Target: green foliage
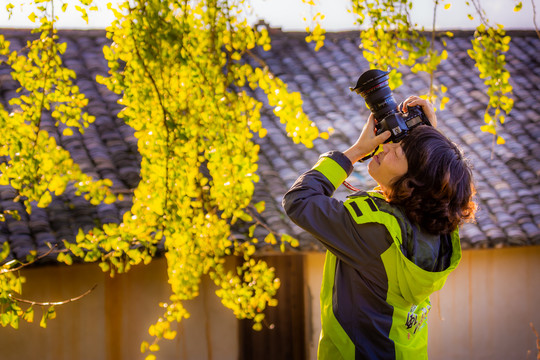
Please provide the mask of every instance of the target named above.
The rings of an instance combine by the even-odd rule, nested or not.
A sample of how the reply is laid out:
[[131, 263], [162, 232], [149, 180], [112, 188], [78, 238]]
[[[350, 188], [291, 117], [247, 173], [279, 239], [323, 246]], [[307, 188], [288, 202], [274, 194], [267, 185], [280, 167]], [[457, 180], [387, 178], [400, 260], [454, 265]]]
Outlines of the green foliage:
[[484, 122], [487, 124], [480, 127], [482, 131], [493, 134], [497, 144], [504, 144], [505, 140], [497, 132], [498, 127], [504, 124], [505, 118], [503, 111], [506, 115], [511, 111], [514, 101], [509, 96], [512, 92], [512, 86], [509, 84], [510, 74], [506, 68], [505, 53], [509, 50], [510, 36], [506, 36], [502, 24], [496, 27], [486, 27], [483, 23], [477, 27], [473, 41], [472, 42], [473, 48], [468, 51], [469, 56], [476, 61], [475, 65], [480, 73], [480, 78], [484, 79], [484, 83], [487, 87], [487, 94], [489, 97], [489, 102], [484, 115]]
[[[3, 327], [10, 326], [15, 329], [18, 329], [20, 320], [32, 323], [34, 319], [34, 308], [35, 302], [28, 301], [18, 298], [18, 295], [22, 293], [22, 286], [26, 281], [25, 277], [21, 276], [19, 272], [22, 268], [31, 263], [35, 260], [34, 254], [30, 254], [26, 262], [21, 262], [17, 260], [6, 261], [10, 251], [8, 242], [4, 242], [2, 246], [2, 250], [0, 254], [0, 263], [4, 263], [0, 267], [0, 323]], [[47, 324], [47, 320], [55, 317], [54, 305], [46, 304], [40, 304], [43, 310], [43, 316], [39, 325], [45, 328]], [[23, 303], [28, 304], [25, 310], [21, 307]], [[44, 309], [48, 306], [47, 310]]]
[[[30, 19], [40, 24], [33, 32], [37, 34], [37, 38], [27, 43], [26, 47], [19, 51], [11, 51], [9, 42], [0, 34], [0, 62], [11, 68], [11, 77], [21, 86], [16, 90], [20, 95], [10, 100], [10, 104], [15, 110], [10, 112], [0, 104], [0, 122], [3, 132], [0, 142], [0, 155], [9, 159], [0, 164], [0, 184], [12, 186], [18, 193], [14, 201], [21, 201], [27, 214], [31, 213], [32, 205], [45, 208], [51, 201], [53, 196], [62, 195], [69, 184], [73, 184], [79, 195], [83, 196], [92, 204], [116, 201], [109, 188], [112, 183], [109, 179], [96, 180], [83, 173], [70, 156], [42, 126], [44, 112], [50, 113], [57, 127], [64, 127], [64, 136], [70, 136], [75, 131], [82, 132], [94, 119], [82, 110], [89, 102], [73, 83], [75, 72], [63, 66], [61, 56], [66, 51], [66, 43], [58, 43], [58, 36], [54, 24], [56, 18], [50, 16], [52, 1], [36, 1], [36, 12], [31, 12]], [[14, 260], [4, 263], [9, 253], [9, 244], [5, 242], [0, 255], [0, 301], [1, 307], [0, 322], [3, 327], [9, 325], [17, 329], [20, 318], [29, 322], [33, 322], [33, 307], [23, 311], [19, 305], [20, 301], [13, 296], [21, 293], [25, 278], [19, 275], [19, 269], [27, 264]], [[17, 212], [4, 210], [0, 217], [3, 222], [6, 217], [21, 218]], [[50, 310], [44, 316], [40, 324], [45, 328], [47, 319], [55, 317]], [[68, 254], [61, 254], [62, 260], [68, 264], [72, 261]], [[6, 9], [10, 11], [14, 8], [8, 4]], [[31, 263], [33, 259], [29, 258], [27, 262]]]
[[16, 110], [10, 113], [0, 105], [0, 125], [5, 130], [0, 141], [0, 156], [9, 157], [8, 161], [0, 164], [0, 185], [10, 185], [16, 190], [28, 213], [31, 213], [31, 203], [35, 201], [39, 207], [46, 207], [50, 202], [53, 195], [61, 195], [70, 181], [92, 204], [97, 204], [106, 199], [109, 203], [116, 199], [108, 189], [111, 184], [110, 180], [95, 180], [84, 174], [71, 158], [68, 152], [57, 144], [55, 138], [50, 136], [41, 126], [43, 113], [49, 110], [58, 127], [61, 123], [65, 125], [64, 135], [72, 134], [74, 129], [81, 132], [95, 119], [81, 110], [89, 102], [72, 82], [75, 75], [74, 71], [63, 67], [60, 56], [65, 52], [66, 44], [59, 44], [53, 24], [43, 17], [37, 31], [41, 34], [39, 38], [28, 43], [26, 48], [18, 52], [9, 50], [9, 42], [0, 34], [0, 55], [6, 56], [4, 62], [12, 68], [11, 77], [21, 85], [18, 91], [21, 95], [10, 100], [10, 105], [15, 106]]
[[[308, 33], [305, 39], [307, 43], [315, 42], [315, 51], [317, 51], [324, 45], [325, 35], [326, 31], [321, 27], [321, 21], [325, 19], [325, 15], [318, 11], [316, 14], [311, 17], [309, 24], [308, 21], [304, 16], [304, 22], [308, 23], [308, 26], [306, 26], [306, 33]], [[313, 8], [317, 5], [313, 0], [302, 0], [303, 3], [307, 4]]]
[[[108, 30], [113, 45], [104, 47], [104, 54], [111, 68], [110, 77], [97, 79], [122, 96], [123, 112], [119, 115], [136, 130], [141, 158], [141, 183], [134, 192], [133, 206], [120, 224], [108, 224], [88, 232], [79, 231], [76, 244], [64, 242], [66, 250], [58, 253], [57, 261], [72, 265], [74, 256], [88, 262], [98, 261], [101, 268], [113, 276], [141, 263], [148, 264], [156, 253], [158, 243], [164, 243], [172, 295], [163, 315], [148, 331], [157, 340], [174, 338], [176, 333], [170, 330], [170, 323], [189, 316], [181, 302], [197, 296], [201, 276], [207, 273], [220, 288], [218, 294], [239, 318], [254, 318], [256, 329], [264, 317], [262, 310], [277, 303], [273, 298], [279, 285], [273, 270], [263, 262], [251, 260], [257, 240], [239, 241], [231, 233], [231, 225], [239, 220], [253, 221], [248, 209], [258, 177], [256, 173], [259, 147], [251, 140], [254, 135], [266, 136], [260, 120], [261, 103], [247, 93], [246, 87], [262, 89], [293, 141], [311, 147], [319, 132], [302, 110], [302, 101], [299, 93], [290, 93], [284, 83], [273, 75], [266, 66], [252, 67], [245, 59], [257, 45], [270, 50], [270, 39], [266, 29], [255, 30], [237, 15], [243, 10], [242, 5], [216, 1], [193, 3], [166, 3], [151, 1], [112, 9], [117, 18]], [[39, 1], [29, 19], [40, 24], [35, 31], [40, 36], [21, 51], [10, 51], [8, 41], [0, 37], [1, 60], [12, 68], [11, 75], [20, 85], [21, 96], [9, 102], [18, 109], [10, 114], [4, 107], [0, 109], [1, 120], [6, 132], [0, 143], [0, 154], [8, 157], [10, 161], [0, 165], [0, 183], [13, 186], [30, 214], [32, 203], [44, 208], [71, 183], [93, 204], [116, 200], [108, 189], [111, 181], [92, 179], [80, 171], [69, 155], [40, 125], [44, 112], [49, 112], [66, 137], [83, 130], [95, 119], [82, 111], [88, 101], [73, 83], [75, 73], [62, 65], [61, 57], [67, 46], [58, 42], [53, 1]], [[33, 321], [33, 304], [25, 312], [18, 306], [22, 300], [12, 295], [20, 293], [25, 279], [15, 271], [26, 265], [17, 261], [5, 264], [0, 278], [2, 310], [2, 325], [18, 326], [19, 319]], [[230, 255], [242, 256], [245, 262], [235, 272], [225, 271], [225, 257]], [[82, 1], [74, 7], [88, 21], [87, 10], [96, 10], [91, 1]], [[55, 308], [43, 305], [42, 326], [55, 317]], [[264, 212], [264, 202], [253, 206], [255, 212]], [[155, 351], [159, 348], [155, 342], [142, 350]], [[6, 242], [2, 251], [4, 258], [10, 253]], [[263, 224], [254, 223], [249, 231], [252, 238], [254, 228]], [[60, 11], [65, 12], [70, 5], [64, 2]], [[285, 235], [281, 241], [296, 242]]]
[[[449, 98], [444, 95], [446, 87], [435, 85], [434, 74], [440, 62], [448, 57], [446, 50], [438, 51], [434, 48], [435, 38], [434, 29], [430, 41], [410, 20], [410, 12], [413, 7], [413, 0], [395, 0], [391, 1], [373, 0], [353, 0], [353, 13], [358, 15], [357, 23], [365, 28], [360, 34], [364, 56], [372, 68], [388, 69], [390, 71], [389, 78], [389, 86], [393, 89], [399, 87], [402, 83], [401, 67], [409, 67], [414, 74], [422, 71], [429, 74], [431, 79], [429, 94], [420, 94], [422, 98], [427, 98], [436, 105], [438, 99], [436, 92], [440, 95], [439, 107], [443, 110]], [[440, 0], [434, 0], [434, 28], [437, 8]], [[450, 4], [446, 4], [445, 9], [448, 9]], [[445, 36], [453, 36], [449, 32]]]
[[[34, 318], [28, 315], [24, 317], [25, 313], [21, 308], [18, 303], [11, 298], [12, 294], [16, 293], [20, 294], [22, 291], [22, 284], [27, 280], [19, 274], [17, 270], [18, 265], [17, 261], [13, 260], [2, 265], [0, 269], [0, 307], [1, 311], [0, 316], [0, 324], [3, 326], [10, 326], [17, 329], [19, 325], [19, 321], [21, 317], [31, 323]], [[0, 258], [0, 262], [4, 262], [9, 253], [9, 246], [7, 242], [5, 242], [2, 247], [2, 253]]]
[[393, 90], [402, 84], [401, 74], [398, 70], [402, 66], [412, 67], [420, 58], [426, 56], [430, 44], [428, 40], [416, 29], [410, 21], [410, 16], [409, 12], [412, 8], [413, 4], [411, 0], [353, 0], [353, 13], [358, 16], [357, 22], [363, 29], [360, 33], [363, 51], [363, 55], [370, 64], [371, 68], [390, 69], [389, 85]]
[[[156, 339], [152, 346], [146, 343], [140, 348], [144, 352], [156, 350], [156, 340], [174, 338], [171, 323], [189, 316], [181, 302], [198, 296], [201, 276], [208, 275], [220, 289], [216, 293], [237, 317], [255, 319], [254, 328], [259, 328], [267, 306], [276, 306], [274, 296], [279, 285], [273, 270], [264, 262], [252, 260], [256, 239], [240, 241], [231, 235], [231, 226], [239, 220], [252, 221], [252, 214], [248, 209], [258, 177], [256, 173], [259, 147], [252, 141], [253, 135], [266, 136], [260, 120], [261, 103], [249, 95], [245, 87], [262, 89], [293, 141], [311, 147], [319, 132], [302, 110], [300, 94], [288, 92], [286, 84], [272, 74], [266, 66], [254, 67], [246, 61], [256, 46], [269, 50], [270, 44], [267, 29], [254, 29], [238, 16], [243, 9], [241, 4], [216, 1], [189, 3], [166, 3], [152, 1], [111, 8], [117, 18], [107, 30], [113, 44], [103, 49], [110, 68], [109, 77], [97, 79], [111, 90], [123, 96], [120, 102], [124, 107], [120, 115], [126, 123], [135, 129], [141, 158], [141, 181], [134, 193], [133, 206], [119, 225], [108, 225], [88, 233], [79, 232], [76, 245], [65, 244], [74, 254], [82, 248], [85, 261], [100, 261], [102, 269], [112, 274], [125, 272], [133, 265], [150, 262], [160, 242], [164, 244], [172, 295], [164, 308], [164, 314], [148, 331]], [[225, 258], [230, 255], [242, 256], [244, 263], [233, 272], [225, 269]], [[263, 211], [264, 205], [259, 203], [254, 206], [255, 212]]]
[[[409, 12], [413, 7], [413, 0], [353, 0], [353, 13], [358, 15], [357, 24], [366, 26], [360, 34], [364, 56], [370, 64], [371, 68], [390, 69], [389, 84], [392, 89], [402, 85], [400, 67], [408, 67], [415, 73], [422, 71], [429, 74], [431, 80], [428, 94], [419, 94], [428, 99], [442, 110], [450, 99], [445, 94], [447, 88], [442, 84], [436, 84], [435, 73], [440, 62], [448, 57], [447, 50], [437, 51], [434, 46], [436, 36], [435, 31], [437, 7], [446, 0], [434, 0], [433, 27], [430, 40], [411, 23]], [[508, 82], [509, 74], [505, 67], [504, 52], [508, 51], [509, 36], [505, 36], [502, 25], [495, 28], [486, 28], [483, 24], [478, 27], [473, 42], [473, 49], [469, 50], [469, 55], [476, 61], [476, 65], [480, 72], [480, 77], [485, 79], [490, 98], [485, 115], [486, 125], [481, 127], [482, 131], [493, 133], [497, 138], [497, 144], [504, 144], [504, 139], [497, 135], [497, 126], [505, 122], [501, 110], [508, 113], [513, 105], [513, 100], [509, 97], [512, 89]], [[486, 23], [483, 12], [478, 1], [472, 0], [481, 20]], [[437, 35], [442, 39], [442, 45], [446, 47], [445, 36], [452, 37], [451, 31]], [[444, 10], [451, 8], [451, 3], [445, 3]], [[514, 11], [519, 11], [521, 3], [515, 6]], [[468, 17], [473, 20], [473, 16], [469, 13]]]

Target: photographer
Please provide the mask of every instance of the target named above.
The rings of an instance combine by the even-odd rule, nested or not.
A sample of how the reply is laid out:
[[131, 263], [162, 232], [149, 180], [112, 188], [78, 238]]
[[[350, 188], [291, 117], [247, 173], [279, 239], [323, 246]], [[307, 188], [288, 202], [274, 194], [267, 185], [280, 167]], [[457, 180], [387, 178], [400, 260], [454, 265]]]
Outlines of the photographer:
[[[420, 106], [433, 126], [421, 125], [414, 128], [398, 143], [384, 143], [390, 136], [389, 130], [376, 135], [374, 115], [370, 116], [357, 142], [345, 152], [333, 151], [322, 155], [313, 169], [301, 175], [284, 197], [283, 205], [289, 217], [298, 225], [315, 236], [327, 249], [321, 292], [321, 308], [322, 328], [318, 352], [318, 359], [427, 359], [427, 315], [431, 307], [428, 295], [442, 288], [447, 277], [457, 266], [462, 257], [457, 226], [474, 216], [475, 205], [472, 199], [474, 192], [471, 171], [458, 148], [436, 129], [437, 120], [431, 104], [417, 97], [410, 97], [401, 104], [399, 111], [407, 112], [409, 106]], [[349, 196], [345, 202], [332, 198], [334, 191], [352, 172], [354, 163], [382, 144], [383, 151], [373, 157], [368, 166], [368, 172], [379, 185], [374, 191], [361, 191]]]

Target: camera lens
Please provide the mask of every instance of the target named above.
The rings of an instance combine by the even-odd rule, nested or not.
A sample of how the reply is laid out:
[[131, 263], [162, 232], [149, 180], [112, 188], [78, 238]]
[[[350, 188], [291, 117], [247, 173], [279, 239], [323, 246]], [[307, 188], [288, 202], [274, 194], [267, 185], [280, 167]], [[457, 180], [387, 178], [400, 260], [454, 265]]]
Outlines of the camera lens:
[[352, 89], [360, 94], [365, 100], [367, 106], [371, 111], [377, 121], [381, 121], [387, 114], [398, 112], [397, 108], [397, 104], [388, 85], [388, 72], [376, 69], [372, 69], [365, 72], [360, 76], [354, 89]]

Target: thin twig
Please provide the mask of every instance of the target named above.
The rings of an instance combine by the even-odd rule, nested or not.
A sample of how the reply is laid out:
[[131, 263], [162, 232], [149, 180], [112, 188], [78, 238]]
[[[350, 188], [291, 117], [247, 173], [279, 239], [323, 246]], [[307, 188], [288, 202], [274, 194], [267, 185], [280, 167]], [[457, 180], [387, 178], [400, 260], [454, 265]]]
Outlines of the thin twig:
[[536, 9], [534, 0], [531, 0], [531, 2], [533, 10], [533, 23], [535, 27], [535, 31], [536, 31], [538, 37], [540, 38], [540, 32], [537, 25], [536, 20]]
[[273, 230], [267, 225], [260, 220], [258, 218], [257, 214], [255, 214], [249, 207], [245, 209], [255, 220], [257, 223], [257, 224], [261, 226], [271, 233], [279, 236], [280, 234]]
[[479, 3], [479, 0], [472, 0], [473, 6], [474, 4], [475, 9], [481, 20], [486, 26], [489, 26], [487, 17], [486, 19], [485, 16], [485, 12], [481, 7]]
[[[43, 74], [42, 92], [38, 110], [39, 112], [38, 118], [36, 124], [36, 134], [34, 142], [32, 148], [32, 153], [31, 157], [36, 167], [35, 183], [39, 183], [39, 177], [40, 163], [39, 158], [35, 156], [37, 145], [38, 147], [39, 136], [45, 103], [47, 82], [49, 74], [51, 67], [49, 67]], [[51, 41], [47, 42], [47, 46], [46, 53], [51, 59], [55, 59], [52, 53], [52, 42], [54, 42], [54, 22], [53, 20], [51, 27], [48, 28], [47, 40], [49, 37]], [[30, 187], [34, 186], [33, 182]], [[39, 87], [38, 89], [35, 91], [39, 91]], [[53, 7], [54, 10], [54, 4]]]
[[248, 49], [247, 48], [246, 53], [249, 55], [256, 61], [258, 62], [261, 67], [262, 67], [270, 74], [274, 77], [274, 75], [269, 69], [269, 67], [265, 61], [257, 55], [250, 50]]
[[50, 248], [47, 252], [41, 255], [26, 263], [22, 263], [21, 265], [16, 268], [10, 269], [4, 269], [0, 270], [0, 274], [19, 271], [20, 270], [25, 267], [30, 265], [35, 262], [47, 256], [53, 252], [57, 247], [56, 243], [54, 246]]
[[[434, 52], [435, 35], [436, 17], [437, 12], [437, 8], [439, 4], [438, 0], [436, 0], [434, 3], [433, 18], [430, 49], [430, 57], [432, 57]], [[430, 75], [430, 84], [429, 95], [430, 101], [433, 101], [433, 97], [434, 97], [433, 93], [434, 81], [434, 70], [431, 70]]]
[[[153, 86], [155, 91], [163, 114], [162, 118], [164, 126], [166, 130], [166, 136], [167, 148], [169, 148], [170, 140], [170, 128], [167, 122], [167, 118], [172, 119], [162, 99], [162, 95], [156, 82], [140, 53], [139, 49], [137, 45], [137, 40], [133, 37], [135, 51], [138, 58], [143, 68], [151, 82]], [[165, 186], [167, 193], [164, 200], [164, 212], [166, 212], [168, 207], [169, 183], [169, 156], [167, 153], [165, 160]]]
[[111, 192], [114, 194], [133, 194], [134, 192], [134, 190], [132, 189], [111, 189]]
[[97, 284], [93, 286], [93, 287], [82, 294], [76, 297], [61, 301], [53, 302], [41, 302], [28, 300], [20, 298], [17, 297], [12, 294], [9, 294], [8, 297], [13, 300], [23, 303], [30, 304], [31, 306], [35, 305], [44, 306], [54, 306], [61, 305], [76, 301], [86, 296], [92, 292], [97, 286]]

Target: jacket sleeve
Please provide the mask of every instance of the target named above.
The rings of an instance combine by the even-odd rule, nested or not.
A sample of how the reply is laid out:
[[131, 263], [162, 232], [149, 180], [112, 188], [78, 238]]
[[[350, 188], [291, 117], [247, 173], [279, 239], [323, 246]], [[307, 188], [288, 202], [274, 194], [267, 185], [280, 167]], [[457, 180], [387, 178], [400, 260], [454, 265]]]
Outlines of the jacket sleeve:
[[355, 267], [360, 263], [373, 259], [374, 253], [378, 253], [389, 244], [384, 240], [387, 236], [386, 228], [382, 224], [374, 223], [357, 225], [342, 201], [332, 198], [333, 193], [352, 171], [353, 167], [349, 159], [339, 152], [330, 152], [322, 155], [316, 165], [309, 171], [300, 176], [283, 198], [283, 205], [286, 212], [293, 222], [316, 237], [326, 248], [339, 258]]

